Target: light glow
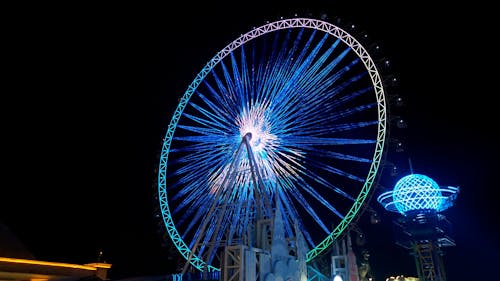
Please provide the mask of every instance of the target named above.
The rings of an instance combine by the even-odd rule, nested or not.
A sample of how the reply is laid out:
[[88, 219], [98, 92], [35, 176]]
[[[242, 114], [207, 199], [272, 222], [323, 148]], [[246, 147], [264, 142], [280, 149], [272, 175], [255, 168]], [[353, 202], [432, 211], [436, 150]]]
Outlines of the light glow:
[[95, 271], [97, 268], [93, 266], [90, 266], [74, 264], [55, 262], [42, 261], [36, 260], [22, 259], [14, 258], [0, 257], [0, 262], [13, 263], [22, 264], [43, 265], [45, 266], [58, 267], [70, 268], [88, 270]]
[[[278, 146], [277, 139], [276, 135], [272, 134], [271, 131], [269, 119], [265, 106], [259, 105], [261, 106], [256, 106], [249, 109], [244, 108], [242, 114], [236, 118], [236, 123], [239, 128], [241, 138], [243, 138], [246, 134], [250, 133], [251, 135], [250, 144], [252, 148], [253, 152], [259, 155], [264, 150], [272, 151], [276, 147]], [[263, 157], [266, 153], [262, 153]]]
[[442, 198], [439, 186], [434, 180], [427, 176], [419, 174], [411, 174], [402, 178], [397, 182], [393, 191], [393, 200], [397, 209], [401, 213], [405, 213], [414, 210], [422, 210], [426, 209], [439, 210], [442, 200]]

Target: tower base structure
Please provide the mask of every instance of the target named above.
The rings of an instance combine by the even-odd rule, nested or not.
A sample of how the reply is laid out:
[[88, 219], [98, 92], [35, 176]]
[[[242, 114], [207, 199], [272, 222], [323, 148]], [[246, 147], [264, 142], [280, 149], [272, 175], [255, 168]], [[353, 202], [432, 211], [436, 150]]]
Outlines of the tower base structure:
[[450, 236], [451, 228], [451, 224], [443, 215], [436, 212], [435, 210], [430, 209], [428, 210], [421, 210], [408, 212], [405, 217], [395, 223], [397, 236], [396, 243], [400, 246], [411, 251], [411, 253], [414, 257], [418, 276], [421, 281], [446, 281], [446, 277], [442, 258], [443, 254], [442, 247], [454, 246], [455, 242]]

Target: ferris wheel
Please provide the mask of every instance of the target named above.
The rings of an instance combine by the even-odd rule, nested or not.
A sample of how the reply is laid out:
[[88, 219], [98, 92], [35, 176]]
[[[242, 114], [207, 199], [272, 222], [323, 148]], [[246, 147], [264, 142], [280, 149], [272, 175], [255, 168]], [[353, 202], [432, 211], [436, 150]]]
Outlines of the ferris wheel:
[[212, 271], [219, 270], [218, 251], [228, 244], [242, 241], [260, 216], [270, 216], [278, 202], [283, 214], [285, 234], [292, 235], [297, 224], [307, 243], [307, 261], [311, 260], [327, 249], [347, 228], [360, 212], [376, 180], [386, 141], [386, 105], [384, 89], [379, 72], [367, 51], [355, 38], [339, 27], [322, 20], [307, 18], [290, 18], [268, 23], [243, 34], [217, 53], [196, 76], [180, 100], [170, 122], [163, 142], [158, 171], [158, 197], [163, 220], [169, 235], [182, 256], [196, 269]]

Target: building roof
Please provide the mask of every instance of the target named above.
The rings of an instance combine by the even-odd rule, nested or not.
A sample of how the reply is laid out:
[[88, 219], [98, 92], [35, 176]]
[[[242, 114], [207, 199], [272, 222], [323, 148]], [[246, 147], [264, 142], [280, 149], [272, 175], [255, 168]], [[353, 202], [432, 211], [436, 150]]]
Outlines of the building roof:
[[109, 269], [112, 265], [97, 263], [83, 265], [55, 262], [42, 261], [29, 259], [22, 259], [6, 257], [0, 257], [0, 280], [34, 280], [38, 281], [43, 280], [63, 280], [67, 281], [76, 280], [97, 276], [99, 269]]
[[4, 223], [0, 220], [0, 257], [8, 257], [26, 259], [34, 259], [33, 254], [29, 252], [25, 246]]
[[87, 281], [94, 280], [106, 280], [107, 271], [111, 266], [111, 264], [103, 263], [91, 263], [82, 265], [59, 262], [46, 261], [36, 260], [33, 255], [26, 248], [23, 244], [10, 230], [4, 223], [0, 222], [0, 280], [5, 281], [70, 281], [83, 280]]

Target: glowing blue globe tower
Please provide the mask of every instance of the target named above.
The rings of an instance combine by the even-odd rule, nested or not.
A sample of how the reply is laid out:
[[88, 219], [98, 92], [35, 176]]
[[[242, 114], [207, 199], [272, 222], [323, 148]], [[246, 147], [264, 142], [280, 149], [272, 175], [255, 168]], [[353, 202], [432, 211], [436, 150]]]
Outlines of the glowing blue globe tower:
[[397, 229], [397, 236], [396, 243], [404, 248], [412, 250], [415, 258], [418, 276], [421, 281], [445, 281], [446, 279], [443, 265], [442, 264], [442, 254], [441, 247], [456, 245], [450, 235], [451, 223], [446, 220], [445, 216], [439, 213], [452, 206], [457, 196], [459, 188], [448, 186], [444, 187], [440, 186], [432, 179], [425, 175], [412, 173], [400, 179], [395, 185], [394, 190], [382, 193], [377, 200], [386, 210], [399, 213], [404, 216], [395, 222]]

